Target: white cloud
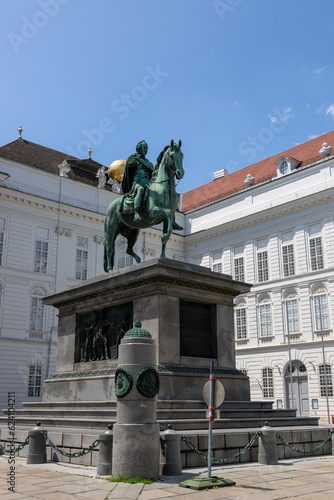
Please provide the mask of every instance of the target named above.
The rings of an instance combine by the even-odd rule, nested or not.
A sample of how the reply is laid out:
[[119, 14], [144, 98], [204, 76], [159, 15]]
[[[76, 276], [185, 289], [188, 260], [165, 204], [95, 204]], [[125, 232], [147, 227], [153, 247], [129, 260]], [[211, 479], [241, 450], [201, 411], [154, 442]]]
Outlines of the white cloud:
[[326, 116], [329, 115], [331, 115], [334, 119], [334, 104], [330, 104], [328, 108], [326, 110]]
[[272, 124], [282, 124], [290, 121], [294, 116], [292, 112], [292, 107], [287, 105], [286, 104], [281, 112], [280, 111], [275, 109], [273, 114], [269, 114], [268, 116]]
[[318, 68], [313, 70], [314, 73], [318, 75], [319, 75], [328, 68], [325, 66]]

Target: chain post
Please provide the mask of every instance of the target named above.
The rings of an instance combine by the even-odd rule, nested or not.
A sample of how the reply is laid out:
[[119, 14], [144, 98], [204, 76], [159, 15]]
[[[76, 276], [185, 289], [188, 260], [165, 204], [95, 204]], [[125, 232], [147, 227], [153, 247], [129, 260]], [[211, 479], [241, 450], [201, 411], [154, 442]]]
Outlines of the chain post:
[[29, 444], [27, 459], [27, 464], [35, 464], [46, 463], [47, 459], [46, 458], [46, 439], [44, 434], [44, 430], [40, 426], [40, 422], [37, 422], [35, 427], [28, 432]]

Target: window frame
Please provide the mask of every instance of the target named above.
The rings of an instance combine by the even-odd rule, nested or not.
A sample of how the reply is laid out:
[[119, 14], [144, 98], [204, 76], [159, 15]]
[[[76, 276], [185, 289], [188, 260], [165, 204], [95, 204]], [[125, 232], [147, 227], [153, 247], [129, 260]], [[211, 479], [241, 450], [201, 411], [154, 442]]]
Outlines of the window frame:
[[44, 306], [42, 297], [35, 296], [31, 296], [30, 310], [29, 327], [29, 331], [34, 332], [44, 332]]
[[243, 301], [241, 302], [235, 306], [235, 329], [236, 341], [242, 341], [248, 339], [247, 318], [247, 304]]
[[88, 279], [88, 257], [89, 259], [88, 251], [88, 247], [89, 243], [87, 237], [77, 236], [76, 240], [75, 267], [75, 279], [78, 280], [83, 281]]
[[[285, 299], [286, 321], [287, 334], [299, 334], [300, 332], [300, 322], [299, 305], [299, 301], [297, 297], [295, 298], [289, 298]], [[293, 328], [290, 327], [290, 324], [293, 325]], [[293, 315], [290, 315], [292, 311]], [[293, 308], [291, 307], [292, 305], [293, 303]]]
[[[45, 274], [47, 274], [48, 268], [49, 246], [49, 242], [45, 240], [41, 239], [35, 239], [34, 256], [34, 267], [33, 271], [36, 273]], [[37, 246], [39, 244], [41, 245], [41, 249], [38, 249]], [[46, 250], [42, 247], [46, 245]], [[40, 254], [38, 257], [38, 253]], [[46, 252], [46, 256], [45, 258], [45, 254]], [[44, 257], [43, 259], [43, 255], [44, 253]], [[43, 264], [43, 269], [42, 267]]]
[[[234, 280], [242, 282], [246, 281], [245, 280], [245, 273], [244, 260], [244, 256], [236, 256], [235, 255], [233, 264], [234, 276]], [[239, 269], [239, 260], [241, 264], [240, 268], [242, 269]]]
[[[325, 265], [324, 264], [324, 256], [323, 247], [322, 236], [320, 235], [316, 236], [309, 237], [309, 241], [310, 263], [310, 270], [312, 271], [316, 271], [324, 269]], [[317, 251], [317, 249], [316, 240], [321, 242], [320, 243], [320, 252]], [[314, 245], [314, 255], [312, 255], [312, 243], [315, 242]], [[320, 266], [318, 262], [321, 258], [321, 264]]]
[[287, 243], [289, 244], [283, 244], [282, 247], [282, 259], [283, 277], [287, 277], [296, 275], [295, 269], [294, 248], [293, 244], [291, 243]]
[[[269, 281], [269, 267], [268, 250], [260, 250], [258, 251], [257, 252], [257, 274], [258, 282], [261, 282], [260, 283]], [[265, 258], [259, 257], [263, 255]]]
[[215, 261], [217, 262], [213, 262], [212, 269], [213, 272], [221, 273], [223, 272], [223, 268], [222, 263], [221, 261]]
[[[328, 363], [324, 364], [323, 363], [319, 365], [319, 393], [320, 397], [327, 397], [327, 393], [328, 393], [328, 397], [333, 397], [333, 381], [331, 364]], [[327, 392], [326, 389], [326, 380], [327, 382]]]
[[[272, 337], [273, 335], [272, 311], [272, 306], [271, 302], [267, 301], [263, 301], [258, 304], [258, 308], [259, 330], [259, 337], [262, 338]], [[261, 310], [265, 309], [263, 308], [268, 308], [269, 311], [270, 321], [262, 321], [263, 316]], [[267, 331], [264, 333], [263, 325], [271, 325], [270, 326], [270, 332], [269, 334], [267, 326], [265, 328]], [[266, 314], [267, 318], [268, 316], [268, 312], [264, 314]]]
[[[314, 332], [319, 333], [322, 331], [327, 331], [331, 329], [330, 318], [329, 296], [327, 288], [323, 285], [319, 285], [312, 295], [313, 309], [314, 328]], [[322, 311], [325, 309], [325, 312]], [[320, 303], [322, 300], [322, 304]]]
[[42, 365], [38, 363], [33, 364], [29, 365], [28, 380], [28, 392], [27, 397], [30, 398], [37, 398], [41, 397], [42, 393]]
[[274, 383], [273, 368], [269, 367], [266, 367], [262, 368], [262, 389], [263, 397], [267, 399], [270, 398], [274, 398]]

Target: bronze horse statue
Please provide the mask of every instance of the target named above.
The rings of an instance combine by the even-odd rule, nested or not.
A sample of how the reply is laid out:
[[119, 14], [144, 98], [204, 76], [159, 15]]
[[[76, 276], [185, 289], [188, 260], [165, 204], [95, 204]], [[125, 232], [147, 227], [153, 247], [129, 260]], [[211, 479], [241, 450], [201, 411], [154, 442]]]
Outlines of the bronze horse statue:
[[127, 246], [126, 253], [133, 257], [138, 264], [142, 259], [135, 253], [133, 249], [139, 234], [140, 229], [146, 228], [164, 222], [163, 234], [161, 238], [162, 244], [162, 248], [161, 257], [165, 257], [165, 250], [166, 244], [172, 234], [173, 226], [177, 229], [183, 229], [175, 225], [175, 212], [178, 205], [178, 196], [175, 189], [175, 177], [179, 180], [184, 176], [184, 172], [182, 164], [183, 156], [181, 149], [181, 141], [177, 144], [172, 141], [160, 154], [157, 161], [157, 166], [147, 187], [144, 202], [140, 211], [141, 221], [134, 221], [134, 214], [127, 208], [129, 200], [127, 195], [123, 195], [122, 197], [115, 200], [109, 205], [106, 216], [104, 230], [104, 268], [105, 272], [112, 272], [114, 265], [115, 240], [119, 234], [123, 235], [127, 240]]

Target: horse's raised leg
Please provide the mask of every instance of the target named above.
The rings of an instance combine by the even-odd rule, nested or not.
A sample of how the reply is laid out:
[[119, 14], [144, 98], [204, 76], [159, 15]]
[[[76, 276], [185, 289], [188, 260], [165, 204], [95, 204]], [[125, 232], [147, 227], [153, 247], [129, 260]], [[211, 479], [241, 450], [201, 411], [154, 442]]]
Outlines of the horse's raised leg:
[[165, 250], [167, 242], [169, 239], [172, 233], [173, 229], [173, 212], [169, 209], [164, 209], [164, 210], [166, 217], [164, 221], [163, 230], [163, 234], [161, 238], [162, 246], [161, 257], [165, 259]]
[[133, 247], [135, 244], [137, 240], [139, 233], [139, 229], [133, 229], [128, 233], [127, 237], [128, 245], [126, 251], [127, 254], [131, 256], [135, 259], [137, 263], [140, 263], [141, 261], [140, 257], [134, 252]]

